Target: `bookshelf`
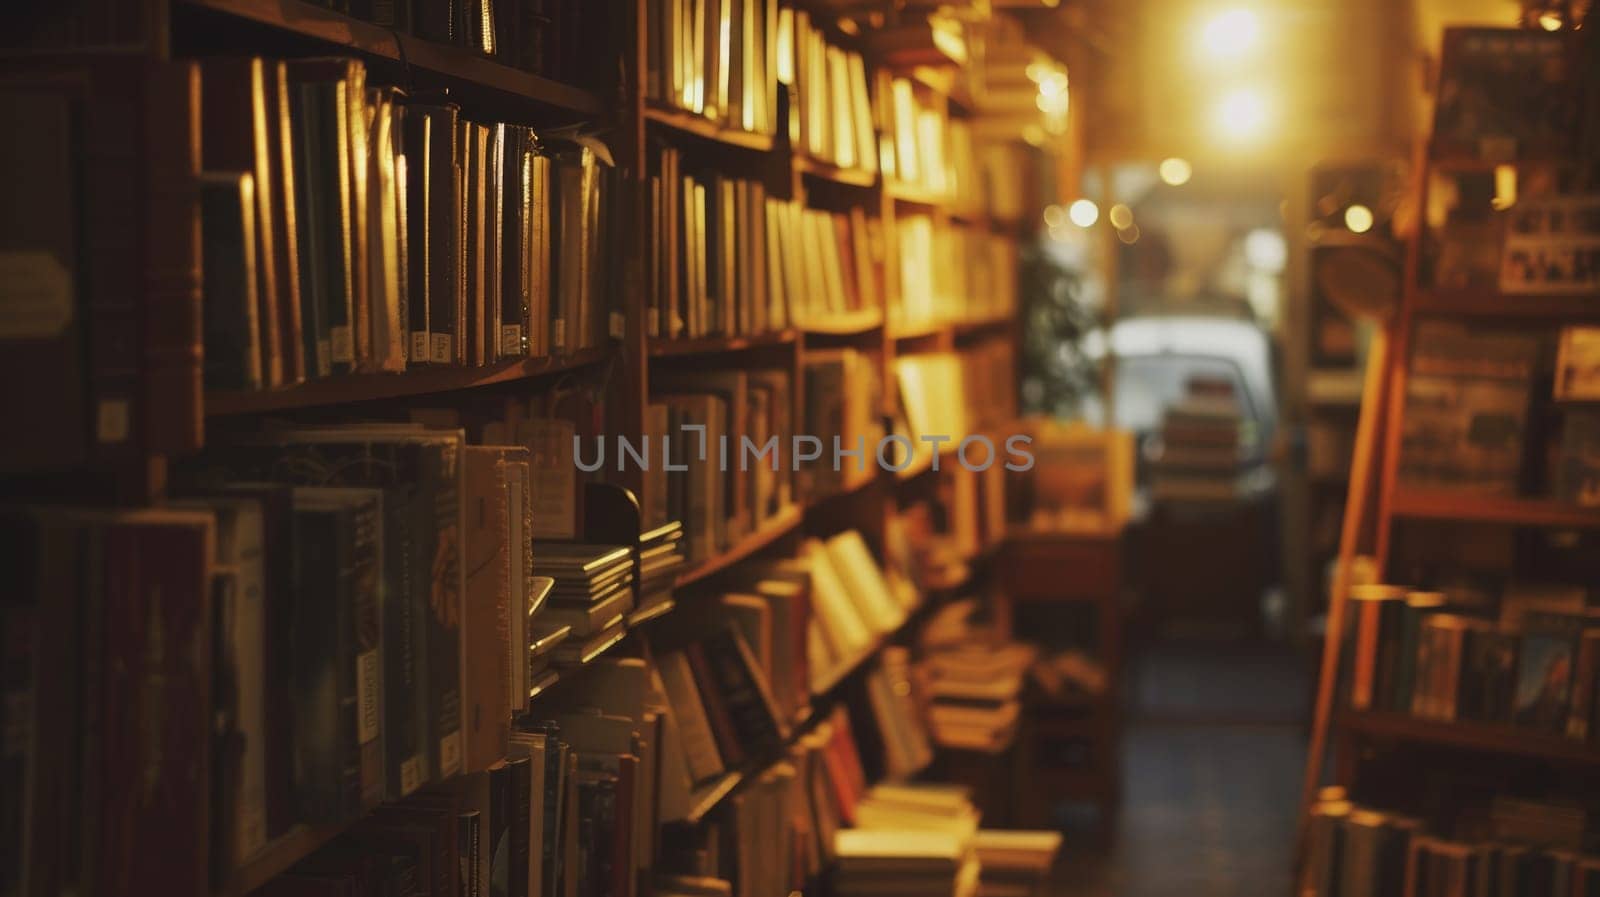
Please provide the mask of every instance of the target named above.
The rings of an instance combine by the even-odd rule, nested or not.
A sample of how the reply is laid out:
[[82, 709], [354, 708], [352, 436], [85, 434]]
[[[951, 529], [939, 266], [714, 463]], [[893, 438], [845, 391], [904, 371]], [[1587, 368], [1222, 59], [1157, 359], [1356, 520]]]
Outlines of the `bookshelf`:
[[[1515, 59], [1514, 45], [1579, 56], [1586, 51], [1571, 34], [1540, 35], [1508, 29], [1446, 28], [1435, 131], [1417, 146], [1412, 189], [1414, 207], [1431, 210], [1408, 237], [1398, 304], [1374, 341], [1365, 379], [1303, 792], [1299, 874], [1349, 863], [1326, 840], [1344, 810], [1374, 810], [1348, 826], [1372, 824], [1374, 837], [1410, 849], [1414, 866], [1455, 853], [1479, 815], [1493, 819], [1488, 852], [1529, 841], [1526, 830], [1505, 822], [1502, 804], [1527, 804], [1529, 820], [1555, 818], [1575, 783], [1592, 781], [1600, 756], [1590, 719], [1592, 673], [1584, 646], [1593, 640], [1593, 581], [1581, 561], [1568, 569], [1534, 546], [1585, 545], [1600, 524], [1600, 509], [1562, 491], [1567, 459], [1561, 433], [1577, 411], [1552, 396], [1554, 340], [1566, 325], [1592, 325], [1600, 315], [1596, 292], [1511, 292], [1500, 285], [1558, 274], [1517, 267], [1517, 252], [1533, 252], [1512, 227], [1464, 251], [1464, 222], [1532, 215], [1553, 202], [1584, 202], [1583, 188], [1566, 185], [1519, 196], [1508, 211], [1464, 199], [1451, 206], [1451, 191], [1542, 163], [1532, 151], [1510, 160], [1463, 159], [1462, 128], [1448, 129], [1459, 86], [1484, 78], [1486, 61]], [[1461, 427], [1496, 407], [1507, 411], [1512, 437], [1484, 451], [1502, 467], [1470, 469], [1462, 456], [1480, 448]], [[1357, 556], [1371, 559], [1379, 583], [1410, 583], [1397, 591], [1385, 585], [1351, 585]], [[1451, 550], [1472, 540], [1515, 547], [1489, 561]], [[1469, 873], [1478, 860], [1462, 852], [1438, 868]], [[1484, 391], [1428, 406], [1432, 389]], [[1337, 798], [1321, 792], [1330, 740]], [[1479, 576], [1481, 604], [1462, 592], [1462, 576]], [[1564, 233], [1556, 226], [1531, 242], [1539, 252]], [[1549, 639], [1554, 660], [1541, 667], [1540, 639]], [[1538, 89], [1565, 90], [1558, 75], [1548, 75]], [[1393, 663], [1375, 661], [1373, 650], [1392, 652]], [[1422, 829], [1407, 829], [1406, 816], [1425, 820]]]
[[[906, 326], [890, 325], [903, 301], [897, 224], [911, 214], [972, 234], [1025, 240], [1027, 219], [1002, 221], [956, 205], [952, 196], [886, 180], [875, 165], [838, 165], [779, 136], [733, 127], [687, 110], [667, 107], [646, 96], [646, 38], [636, 25], [647, 20], [651, 0], [620, 4], [628, 19], [617, 38], [618, 84], [580, 86], [300, 0], [148, 0], [163, 56], [183, 60], [211, 54], [210, 36], [226, 36], [220, 52], [276, 58], [349, 57], [364, 62], [367, 85], [422, 95], [444, 90], [466, 120], [554, 131], [579, 123], [592, 126], [616, 158], [607, 198], [609, 254], [591, 265], [606, 271], [594, 308], [605, 336], [598, 344], [501, 362], [412, 364], [393, 372], [338, 372], [279, 387], [201, 390], [195, 428], [214, 444], [170, 451], [139, 445], [135, 462], [150, 471], [157, 503], [181, 494], [164, 488], [167, 468], [182, 468], [200, 448], [228, 447], [231, 433], [285, 421], [337, 428], [359, 422], [422, 427], [421, 419], [469, 434], [461, 447], [480, 447], [489, 428], [511, 429], [541, 408], [562, 408], [584, 434], [645, 435], [650, 404], [673, 378], [712, 372], [780, 372], [789, 376], [789, 392], [772, 400], [785, 406], [796, 432], [808, 407], [807, 366], [842, 352], [855, 353], [880, 388], [866, 416], [880, 424], [902, 411], [894, 361], [915, 355], [1003, 349], [1016, 343], [1016, 319], [987, 305], [983, 314], [962, 318], [968, 304], [979, 307], [966, 283], [952, 290], [956, 307]], [[648, 182], [662, 147], [671, 147], [697, 170], [727, 171], [762, 186], [767, 196], [812, 211], [869, 222], [876, 298], [799, 316], [771, 328], [679, 338], [648, 333], [646, 297], [652, 291], [651, 248], [665, 241], [648, 215]], [[529, 659], [548, 662], [523, 683], [529, 712], [568, 706], [614, 660], [656, 658], [655, 640], [695, 627], [715, 628], [716, 605], [702, 600], [762, 560], [790, 557], [807, 541], [858, 530], [879, 566], [887, 555], [886, 533], [904, 503], [935, 490], [936, 476], [926, 458], [905, 475], [879, 469], [820, 490], [795, 485], [793, 499], [739, 537], [717, 547], [672, 576], [666, 597], [635, 608], [575, 663], [549, 661], [579, 640], [575, 633], [539, 635]], [[694, 788], [686, 821], [695, 826], [723, 811], [825, 721], [825, 710], [843, 708], [890, 647], [908, 641], [934, 601], [925, 597], [898, 625], [829, 665], [810, 689], [811, 710], [777, 755], [761, 755]], [[213, 897], [247, 897], [362, 822], [361, 815], [337, 825], [293, 824], [210, 886]], [[948, 112], [975, 114], [958, 83], [918, 84], [920, 101]], [[829, 25], [826, 39], [862, 54], [872, 70], [889, 69], [860, 39]], [[649, 504], [652, 481], [633, 470], [604, 476]], [[980, 588], [986, 571], [928, 587], [942, 598]], [[1054, 151], [1028, 147], [1018, 134], [1013, 142], [1018, 155], [1038, 162]], [[774, 118], [797, 91], [785, 84], [774, 99]], [[1016, 405], [1003, 403], [986, 411], [1003, 419]], [[954, 447], [945, 447], [940, 465], [955, 466]], [[434, 783], [455, 788], [463, 776], [445, 776]], [[600, 393], [594, 407], [569, 408]], [[501, 276], [487, 264], [476, 276]], [[998, 541], [978, 550], [993, 557]], [[580, 481], [576, 501], [588, 508]]]

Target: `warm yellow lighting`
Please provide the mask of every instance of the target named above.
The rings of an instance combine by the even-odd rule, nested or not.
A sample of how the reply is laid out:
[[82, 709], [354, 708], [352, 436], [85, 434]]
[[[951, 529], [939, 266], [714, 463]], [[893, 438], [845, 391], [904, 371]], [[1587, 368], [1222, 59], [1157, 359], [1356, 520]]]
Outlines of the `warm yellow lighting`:
[[1117, 235], [1120, 241], [1126, 244], [1130, 245], [1136, 242], [1141, 237], [1141, 232], [1137, 225], [1134, 225], [1129, 227], [1117, 230]]
[[1133, 215], [1131, 209], [1126, 205], [1120, 203], [1112, 206], [1108, 213], [1108, 219], [1115, 228], [1122, 229], [1129, 227], [1133, 222]]
[[1495, 194], [1490, 201], [1493, 209], [1502, 211], [1511, 208], [1517, 202], [1518, 187], [1517, 168], [1511, 165], [1497, 165], [1494, 170]]
[[1180, 186], [1188, 182], [1192, 175], [1192, 168], [1189, 162], [1182, 158], [1170, 157], [1161, 162], [1158, 169], [1162, 181], [1171, 186]]
[[1371, 229], [1374, 223], [1374, 217], [1372, 211], [1364, 205], [1358, 204], [1353, 204], [1345, 209], [1344, 216], [1345, 225], [1351, 232], [1359, 234], [1365, 233]]
[[1071, 204], [1068, 211], [1068, 215], [1073, 224], [1085, 228], [1092, 226], [1099, 219], [1099, 209], [1095, 203], [1087, 199], [1079, 199]]
[[1052, 204], [1044, 208], [1043, 217], [1048, 227], [1053, 228], [1058, 228], [1063, 224], [1066, 218], [1066, 212], [1060, 205]]
[[1246, 87], [1232, 90], [1221, 98], [1215, 108], [1215, 124], [1220, 135], [1229, 141], [1244, 142], [1259, 137], [1268, 123], [1268, 110], [1266, 100], [1258, 90]]
[[1260, 25], [1255, 13], [1245, 9], [1231, 9], [1215, 15], [1203, 26], [1200, 37], [1200, 45], [1207, 57], [1216, 60], [1225, 60], [1242, 55], [1255, 46], [1260, 36]]
[[1547, 31], [1553, 32], [1561, 30], [1565, 23], [1561, 13], [1554, 11], [1547, 11], [1540, 14], [1537, 20], [1540, 27]]

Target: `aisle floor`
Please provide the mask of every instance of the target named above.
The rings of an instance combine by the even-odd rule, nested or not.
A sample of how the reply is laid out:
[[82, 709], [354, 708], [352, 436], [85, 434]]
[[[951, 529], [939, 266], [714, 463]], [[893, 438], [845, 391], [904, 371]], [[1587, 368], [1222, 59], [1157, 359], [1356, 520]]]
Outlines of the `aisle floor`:
[[1251, 643], [1185, 641], [1158, 644], [1131, 663], [1124, 743], [1123, 808], [1111, 844], [1099, 844], [1086, 832], [1072, 826], [1055, 879], [1054, 897], [1253, 897], [1288, 893], [1298, 788], [1306, 743], [1304, 721], [1308, 676], [1295, 655], [1285, 649]]

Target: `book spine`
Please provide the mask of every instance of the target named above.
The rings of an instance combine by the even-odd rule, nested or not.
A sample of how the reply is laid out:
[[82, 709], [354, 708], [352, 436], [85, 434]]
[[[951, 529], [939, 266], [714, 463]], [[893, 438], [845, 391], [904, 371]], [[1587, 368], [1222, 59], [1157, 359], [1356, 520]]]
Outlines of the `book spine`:
[[784, 739], [783, 727], [765, 682], [760, 679], [761, 674], [742, 638], [733, 629], [726, 629], [706, 641], [703, 650], [711, 673], [727, 707], [731, 721], [742, 745], [755, 746], [758, 751], [778, 750]]
[[421, 554], [429, 559], [428, 641], [429, 717], [432, 724], [432, 750], [437, 758], [436, 779], [444, 779], [463, 770], [461, 669], [462, 609], [461, 521], [462, 511], [460, 497], [461, 461], [458, 446], [431, 447], [426, 464], [424, 490], [431, 499], [432, 517], [428, 528], [429, 544]]
[[439, 364], [454, 364], [458, 348], [457, 308], [460, 298], [460, 239], [462, 226], [461, 175], [457, 150], [457, 116], [453, 106], [436, 109], [430, 135], [429, 184], [428, 212], [424, 225], [429, 229], [429, 362]]
[[340, 744], [340, 669], [338, 653], [342, 630], [339, 624], [338, 565], [338, 540], [344, 522], [331, 512], [298, 509], [295, 530], [295, 584], [292, 610], [292, 663], [294, 772], [296, 812], [300, 821], [311, 823], [334, 823], [340, 820], [343, 807]]
[[351, 625], [353, 693], [360, 776], [359, 807], [364, 811], [383, 801], [385, 791], [385, 745], [382, 738], [384, 677], [382, 631], [382, 513], [380, 501], [358, 506], [353, 520], [351, 554], [348, 563], [352, 592]]
[[512, 776], [510, 764], [502, 762], [488, 771], [489, 785], [489, 815], [485, 837], [485, 848], [489, 853], [489, 865], [492, 879], [497, 879], [493, 889], [496, 897], [505, 894], [511, 882], [515, 880], [511, 873], [511, 858]]
[[421, 613], [425, 608], [427, 596], [418, 594], [421, 590], [417, 563], [415, 487], [387, 489], [383, 506], [383, 543], [384, 588], [382, 597], [383, 721], [387, 799], [396, 800], [417, 790], [428, 776], [426, 741], [424, 692], [419, 686], [422, 648]]
[[700, 695], [716, 744], [726, 766], [737, 767], [744, 763], [746, 755], [728, 705], [709, 662], [703, 646], [697, 643], [687, 647], [684, 652], [690, 668], [696, 689]]
[[99, 740], [93, 743], [101, 759], [100, 832], [96, 844], [98, 880], [111, 892], [130, 895], [200, 894], [207, 893], [210, 826], [207, 789], [195, 785], [209, 781], [206, 746], [211, 729], [210, 570], [213, 536], [210, 524], [113, 523], [105, 534], [105, 631], [117, 636], [106, 641]]
[[295, 153], [294, 132], [290, 117], [291, 101], [286, 67], [281, 61], [266, 66], [267, 125], [269, 130], [268, 150], [272, 155], [273, 169], [277, 176], [271, 184], [271, 201], [277, 214], [273, 222], [276, 241], [275, 264], [279, 291], [278, 312], [284, 384], [301, 383], [308, 375], [303, 331], [300, 244], [297, 223]]
[[509, 852], [507, 866], [507, 897], [538, 897], [537, 893], [530, 893], [530, 866], [532, 851], [532, 759], [518, 756], [509, 762]]
[[459, 815], [457, 822], [458, 850], [457, 854], [458, 870], [458, 897], [483, 897], [481, 878], [479, 874], [479, 861], [481, 846], [481, 813], [475, 809]]
[[145, 111], [145, 173], [143, 305], [145, 449], [160, 453], [194, 452], [202, 445], [204, 428], [202, 366], [203, 359], [201, 241], [198, 183], [200, 156], [200, 83], [198, 66], [192, 63], [156, 64], [148, 80]]

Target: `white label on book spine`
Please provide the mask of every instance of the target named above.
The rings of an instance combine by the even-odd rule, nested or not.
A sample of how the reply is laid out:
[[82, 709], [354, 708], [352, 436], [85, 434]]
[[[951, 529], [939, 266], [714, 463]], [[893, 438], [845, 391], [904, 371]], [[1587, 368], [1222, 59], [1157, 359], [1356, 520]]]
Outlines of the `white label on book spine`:
[[659, 323], [660, 317], [658, 309], [650, 309], [647, 311], [646, 326], [646, 331], [648, 336], [652, 338], [656, 338], [661, 336]]
[[380, 679], [378, 650], [374, 649], [360, 654], [357, 658], [357, 689], [358, 743], [366, 744], [379, 736], [379, 685]]
[[128, 401], [121, 399], [108, 399], [98, 403], [96, 419], [96, 439], [102, 443], [119, 443], [127, 440], [130, 429], [130, 409]]
[[425, 362], [430, 360], [429, 343], [429, 335], [427, 331], [414, 331], [411, 337], [410, 360], [418, 362]]
[[500, 357], [513, 357], [525, 354], [522, 343], [521, 326], [514, 325], [502, 325], [500, 332]]
[[73, 318], [74, 305], [71, 274], [52, 253], [42, 251], [0, 251], [0, 339], [41, 339], [55, 337], [64, 331]]
[[353, 363], [353, 341], [351, 329], [347, 324], [330, 328], [330, 348], [332, 361], [336, 363]]
[[432, 334], [432, 349], [430, 360], [436, 363], [448, 363], [452, 361], [453, 350], [452, 337], [448, 334]]
[[613, 339], [622, 339], [626, 331], [626, 317], [620, 312], [611, 312], [608, 318], [609, 336]]

